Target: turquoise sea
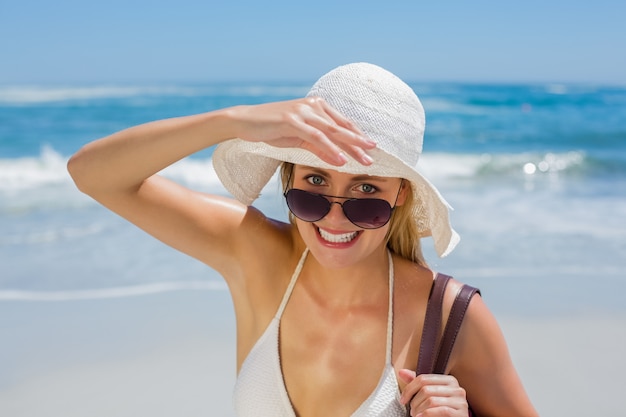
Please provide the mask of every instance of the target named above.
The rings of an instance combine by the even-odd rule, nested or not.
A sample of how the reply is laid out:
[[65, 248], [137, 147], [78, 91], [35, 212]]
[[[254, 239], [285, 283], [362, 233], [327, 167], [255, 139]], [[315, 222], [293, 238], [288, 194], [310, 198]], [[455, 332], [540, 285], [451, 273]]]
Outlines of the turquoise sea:
[[[589, 85], [545, 84], [522, 85], [437, 83], [413, 83], [425, 107], [427, 119], [424, 152], [419, 165], [455, 209], [451, 220], [463, 240], [449, 258], [437, 259], [428, 239], [423, 243], [431, 266], [480, 287], [493, 310], [530, 315], [625, 311], [626, 270], [626, 88]], [[64, 167], [69, 156], [85, 143], [132, 125], [158, 119], [197, 113], [233, 105], [265, 102], [303, 96], [311, 83], [294, 84], [273, 83], [44, 86], [0, 86], [0, 303], [70, 303], [80, 300], [125, 297], [180, 290], [226, 291], [219, 277], [207, 267], [162, 245], [76, 191]], [[180, 162], [162, 173], [199, 190], [225, 193], [211, 170], [211, 149]], [[285, 219], [285, 209], [275, 183], [269, 185], [257, 204], [273, 216]]]

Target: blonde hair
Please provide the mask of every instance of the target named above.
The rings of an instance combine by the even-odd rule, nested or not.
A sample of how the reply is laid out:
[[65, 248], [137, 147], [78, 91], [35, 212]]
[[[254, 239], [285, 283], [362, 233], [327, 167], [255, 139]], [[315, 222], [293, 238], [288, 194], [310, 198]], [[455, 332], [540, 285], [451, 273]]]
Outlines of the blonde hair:
[[[409, 181], [404, 180], [402, 186], [407, 187], [406, 198], [403, 204], [395, 207], [389, 222], [390, 226], [387, 233], [387, 246], [392, 252], [421, 266], [427, 267], [421, 248], [420, 236], [417, 228], [417, 224], [413, 219], [412, 213], [415, 202], [413, 191]], [[280, 169], [280, 176], [282, 184], [284, 190], [291, 186], [293, 168], [294, 164], [287, 162], [282, 162]], [[291, 224], [295, 223], [295, 218], [290, 211], [289, 216]]]

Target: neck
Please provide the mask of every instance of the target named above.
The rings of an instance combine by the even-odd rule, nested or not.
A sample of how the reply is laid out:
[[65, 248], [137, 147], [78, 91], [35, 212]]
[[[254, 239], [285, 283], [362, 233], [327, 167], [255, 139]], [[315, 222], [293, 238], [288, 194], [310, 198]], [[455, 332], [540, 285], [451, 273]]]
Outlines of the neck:
[[312, 294], [317, 294], [324, 299], [325, 303], [339, 307], [346, 307], [357, 304], [366, 304], [379, 302], [381, 296], [387, 296], [389, 283], [389, 266], [387, 250], [384, 246], [379, 250], [374, 251], [365, 261], [342, 268], [326, 268], [310, 255], [305, 264], [303, 278], [304, 284]]

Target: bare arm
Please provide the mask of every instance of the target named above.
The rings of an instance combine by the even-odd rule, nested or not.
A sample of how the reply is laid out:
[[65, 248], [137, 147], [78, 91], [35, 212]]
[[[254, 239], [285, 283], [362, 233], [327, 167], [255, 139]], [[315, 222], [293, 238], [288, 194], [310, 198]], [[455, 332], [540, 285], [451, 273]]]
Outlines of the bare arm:
[[[216, 112], [154, 122], [130, 128], [86, 145], [69, 160], [68, 169], [78, 188], [104, 205], [161, 240], [181, 251], [210, 264], [216, 261], [205, 254], [225, 255], [219, 251], [230, 243], [224, 239], [229, 235], [216, 227], [222, 224], [234, 224], [242, 220], [246, 209], [232, 202], [194, 192], [156, 175], [157, 172], [188, 155], [210, 146], [229, 136], [226, 120], [229, 116], [227, 111]], [[213, 216], [214, 222], [202, 222], [210, 212]], [[219, 237], [219, 241], [204, 238], [207, 234]], [[214, 208], [222, 203], [228, 210]]]
[[[404, 404], [411, 403], [411, 416], [423, 415], [440, 415], [465, 417], [468, 413], [468, 403], [479, 416], [538, 417], [538, 415], [528, 397], [514, 367], [503, 335], [495, 319], [484, 303], [481, 297], [475, 296], [471, 301], [453, 349], [448, 366], [447, 375], [422, 374], [416, 377], [414, 371], [406, 369], [400, 370], [399, 376], [407, 385], [402, 393], [401, 400]], [[456, 292], [449, 288], [446, 293], [448, 312]], [[451, 287], [458, 288], [459, 284], [455, 282]]]
[[338, 165], [344, 163], [342, 153], [347, 153], [368, 163], [364, 149], [372, 147], [352, 124], [319, 99], [302, 99], [254, 106], [240, 106], [208, 113], [153, 122], [127, 129], [86, 145], [69, 160], [68, 169], [79, 189], [164, 242], [224, 272], [231, 258], [236, 255], [250, 227], [271, 227], [262, 215], [230, 199], [195, 192], [156, 175], [160, 170], [193, 153], [234, 137], [250, 140], [264, 141], [275, 146], [298, 146], [310, 150], [329, 162]]
[[474, 297], [470, 304], [451, 359], [451, 373], [457, 376], [460, 384], [466, 389], [469, 403], [478, 415], [493, 416], [517, 416], [534, 417], [538, 415], [527, 395], [511, 359], [505, 339], [496, 320], [483, 301], [481, 297]]

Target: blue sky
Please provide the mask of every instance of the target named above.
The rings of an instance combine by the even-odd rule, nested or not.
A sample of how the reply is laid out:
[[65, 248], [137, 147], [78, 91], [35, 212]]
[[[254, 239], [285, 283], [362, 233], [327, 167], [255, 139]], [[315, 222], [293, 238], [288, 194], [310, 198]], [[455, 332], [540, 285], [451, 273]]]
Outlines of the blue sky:
[[125, 0], [92, 1], [78, 0], [0, 0], [0, 84], [148, 82], [170, 81], [313, 80], [335, 66], [349, 62], [366, 61], [380, 65], [411, 81], [538, 82], [585, 82], [626, 85], [626, 2], [622, 0], [571, 1], [529, 0], [515, 2], [474, 0], [460, 1], [367, 1], [320, 0], [316, 1], [186, 0], [171, 1]]

